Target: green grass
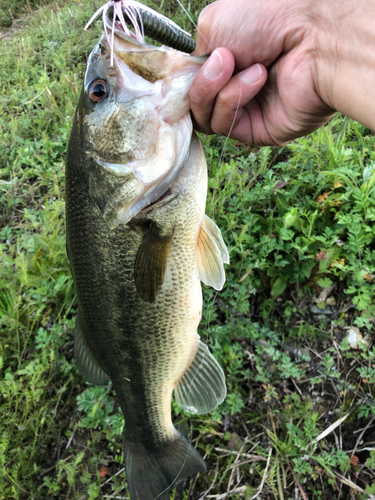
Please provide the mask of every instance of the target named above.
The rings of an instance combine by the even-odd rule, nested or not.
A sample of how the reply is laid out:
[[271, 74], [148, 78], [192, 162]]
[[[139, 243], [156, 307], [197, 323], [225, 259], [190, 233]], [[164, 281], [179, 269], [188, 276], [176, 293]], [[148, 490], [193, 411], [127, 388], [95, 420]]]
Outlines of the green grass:
[[[373, 400], [375, 375], [374, 325], [375, 301], [375, 136], [361, 125], [340, 116], [316, 133], [282, 148], [249, 148], [218, 137], [203, 138], [210, 173], [207, 212], [219, 225], [230, 250], [231, 264], [227, 268], [227, 284], [221, 293], [204, 288], [204, 309], [200, 333], [227, 372], [228, 398], [213, 414], [193, 419], [173, 404], [175, 418], [186, 425], [194, 444], [206, 457], [209, 471], [176, 491], [177, 498], [198, 498], [210, 489], [208, 495], [230, 494], [228, 498], [251, 498], [261, 485], [263, 498], [294, 499], [363, 498], [375, 493], [375, 455], [372, 423], [374, 408], [279, 346], [274, 337], [311, 358], [330, 374]], [[100, 32], [99, 24], [86, 33], [81, 29], [102, 1], [58, 1], [39, 9], [11, 39], [1, 40], [0, 71], [3, 91], [0, 100], [0, 250], [0, 500], [49, 498], [83, 500], [126, 496], [122, 454], [122, 417], [112, 388], [97, 388], [84, 383], [77, 371], [73, 355], [73, 335], [76, 301], [65, 250], [64, 203], [64, 167], [66, 147], [88, 55]], [[152, 3], [188, 30], [194, 29], [175, 1]], [[357, 327], [365, 343], [354, 351], [345, 339], [351, 326]], [[316, 439], [327, 427], [350, 412], [345, 422], [320, 440]], [[205, 2], [190, 2], [192, 16], [195, 22]]]
[[36, 9], [47, 4], [49, 0], [0, 0], [0, 27], [6, 28], [11, 26], [15, 20], [21, 16], [32, 12]]

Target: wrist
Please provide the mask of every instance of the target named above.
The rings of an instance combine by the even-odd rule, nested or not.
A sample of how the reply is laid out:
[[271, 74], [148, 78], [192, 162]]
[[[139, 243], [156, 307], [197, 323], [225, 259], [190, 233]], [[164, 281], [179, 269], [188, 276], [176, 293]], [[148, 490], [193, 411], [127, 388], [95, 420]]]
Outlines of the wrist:
[[311, 9], [309, 13], [311, 29], [311, 48], [314, 65], [313, 76], [316, 90], [320, 98], [330, 107], [360, 122], [370, 128], [375, 129], [375, 6], [372, 1], [364, 0], [357, 3], [349, 0], [331, 0], [327, 2], [323, 0], [315, 0], [311, 5]]

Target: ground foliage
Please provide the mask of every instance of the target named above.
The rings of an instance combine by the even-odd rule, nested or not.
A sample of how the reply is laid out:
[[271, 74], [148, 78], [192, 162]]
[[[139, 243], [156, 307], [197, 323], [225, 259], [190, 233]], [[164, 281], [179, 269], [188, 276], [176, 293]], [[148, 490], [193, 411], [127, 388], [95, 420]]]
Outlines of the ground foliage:
[[47, 4], [53, 0], [0, 0], [0, 27], [9, 27], [13, 25], [14, 21], [18, 19], [28, 13], [32, 13], [34, 11], [38, 8]]
[[[365, 499], [375, 492], [375, 408], [339, 384], [339, 380], [373, 401], [375, 376], [374, 323], [375, 309], [375, 135], [360, 125], [339, 115], [326, 127], [283, 148], [252, 148], [216, 137], [203, 138], [210, 174], [207, 212], [219, 224], [229, 248], [232, 263], [227, 268], [227, 284], [221, 293], [204, 288], [204, 316], [199, 330], [226, 371], [229, 395], [223, 405], [210, 415], [192, 418], [173, 404], [174, 416], [207, 460], [209, 471], [176, 488], [176, 498], [229, 498], [290, 499]], [[83, 32], [82, 27], [102, 1], [58, 1], [44, 7], [17, 32], [1, 41], [0, 71], [3, 91], [0, 98], [0, 249], [2, 255], [0, 265], [0, 500], [125, 498], [126, 494], [121, 437], [124, 423], [113, 390], [86, 385], [78, 373], [73, 356], [73, 334], [76, 301], [65, 250], [64, 207], [64, 162], [68, 137], [87, 58], [101, 28]], [[192, 29], [189, 19], [174, 2], [153, 3], [187, 29]], [[185, 2], [195, 22], [205, 2]], [[347, 340], [350, 330], [362, 340], [354, 350]], [[308, 357], [336, 379], [328, 378], [306, 362]], [[320, 434], [345, 415], [347, 420], [324, 436]], [[292, 356], [276, 340], [281, 340], [296, 354]]]

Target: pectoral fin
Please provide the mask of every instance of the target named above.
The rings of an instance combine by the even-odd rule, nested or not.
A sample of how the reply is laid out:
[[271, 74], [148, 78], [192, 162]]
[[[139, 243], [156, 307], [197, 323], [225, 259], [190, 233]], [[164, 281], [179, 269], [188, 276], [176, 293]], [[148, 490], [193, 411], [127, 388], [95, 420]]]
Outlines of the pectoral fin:
[[82, 376], [89, 382], [96, 385], [107, 385], [110, 379], [108, 375], [104, 371], [97, 362], [93, 355], [84, 338], [83, 319], [79, 312], [76, 319], [74, 340], [75, 338], [74, 348], [74, 354], [78, 368]]
[[201, 414], [207, 413], [211, 411], [221, 404], [225, 398], [226, 394], [225, 375], [222, 369], [207, 347], [203, 342], [199, 341], [197, 352], [193, 361], [174, 390], [174, 396], [180, 407], [190, 413]]
[[198, 238], [197, 261], [197, 273], [200, 280], [206, 285], [211, 286], [217, 290], [221, 290], [225, 281], [224, 263], [229, 264], [229, 255], [228, 250], [224, 242], [219, 228], [206, 214], [202, 223], [200, 233]]
[[142, 300], [146, 302], [154, 302], [157, 295], [163, 283], [173, 235], [172, 232], [164, 234], [155, 226], [151, 226], [145, 235], [137, 253], [134, 270], [134, 274], [137, 291]]

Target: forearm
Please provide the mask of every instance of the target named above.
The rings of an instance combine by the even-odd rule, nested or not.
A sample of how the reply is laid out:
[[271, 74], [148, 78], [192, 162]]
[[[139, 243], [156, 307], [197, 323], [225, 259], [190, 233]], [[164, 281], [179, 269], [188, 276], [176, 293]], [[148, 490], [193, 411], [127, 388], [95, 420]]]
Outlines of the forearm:
[[375, 131], [375, 2], [367, 0], [356, 2], [349, 0], [332, 0], [328, 3], [324, 0], [312, 2], [311, 20], [315, 37], [314, 59], [316, 67], [314, 74], [314, 80], [317, 92], [323, 101], [332, 108], [360, 122]]

